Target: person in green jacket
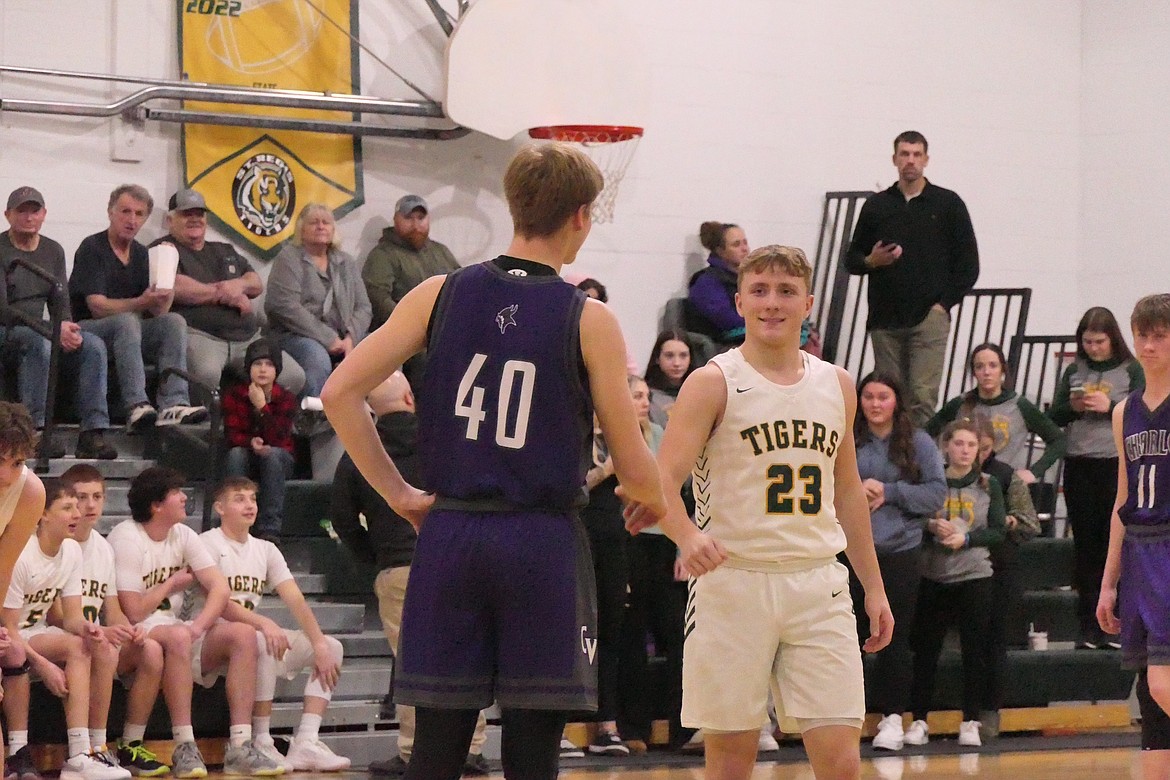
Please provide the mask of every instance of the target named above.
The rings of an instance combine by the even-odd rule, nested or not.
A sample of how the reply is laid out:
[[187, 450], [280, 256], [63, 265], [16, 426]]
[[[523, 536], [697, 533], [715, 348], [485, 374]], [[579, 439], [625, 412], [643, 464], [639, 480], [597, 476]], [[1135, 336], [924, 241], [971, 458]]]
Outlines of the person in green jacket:
[[1076, 357], [1062, 374], [1049, 415], [1054, 423], [1065, 428], [1068, 444], [1064, 470], [1064, 494], [1075, 546], [1074, 583], [1078, 593], [1078, 615], [1081, 633], [1077, 647], [1081, 649], [1120, 649], [1119, 637], [1104, 634], [1097, 622], [1095, 614], [1108, 548], [1111, 516], [1116, 498], [1118, 455], [1112, 433], [1111, 418], [1114, 407], [1132, 392], [1145, 387], [1144, 374], [1125, 341], [1116, 318], [1108, 308], [1092, 307], [1084, 314], [1076, 330]]
[[[995, 434], [994, 450], [998, 459], [1011, 466], [1027, 485], [1042, 479], [1046, 471], [1065, 454], [1066, 438], [1064, 432], [1033, 404], [1006, 386], [1008, 378], [1005, 355], [998, 344], [984, 342], [973, 349], [969, 362], [969, 368], [976, 381], [976, 387], [964, 394], [951, 399], [927, 423], [926, 430], [936, 438], [948, 423], [957, 419], [972, 419], [978, 414], [989, 419]], [[1044, 441], [1043, 453], [1033, 461], [1032, 456], [1036, 446], [1032, 441], [1032, 434]]]

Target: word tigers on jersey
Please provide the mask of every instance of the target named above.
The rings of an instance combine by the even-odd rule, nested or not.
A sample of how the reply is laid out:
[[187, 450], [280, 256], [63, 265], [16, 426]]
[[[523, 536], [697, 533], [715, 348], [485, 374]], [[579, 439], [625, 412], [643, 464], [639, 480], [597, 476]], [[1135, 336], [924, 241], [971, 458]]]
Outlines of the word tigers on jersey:
[[81, 597], [85, 597], [105, 599], [107, 595], [107, 583], [100, 581], [82, 578], [81, 582], [82, 586], [82, 590]]
[[166, 581], [174, 574], [184, 568], [183, 566], [171, 566], [167, 567], [161, 567], [153, 570], [142, 576], [143, 583], [146, 588], [149, 588]]
[[800, 419], [794, 419], [760, 423], [740, 431], [741, 438], [750, 444], [756, 456], [782, 449], [805, 449], [818, 451], [830, 458], [834, 456], [839, 442], [839, 433], [835, 430], [830, 432], [824, 424]]
[[251, 593], [260, 595], [264, 593], [267, 584], [266, 579], [247, 575], [228, 575], [227, 580], [229, 585], [229, 589], [234, 593]]

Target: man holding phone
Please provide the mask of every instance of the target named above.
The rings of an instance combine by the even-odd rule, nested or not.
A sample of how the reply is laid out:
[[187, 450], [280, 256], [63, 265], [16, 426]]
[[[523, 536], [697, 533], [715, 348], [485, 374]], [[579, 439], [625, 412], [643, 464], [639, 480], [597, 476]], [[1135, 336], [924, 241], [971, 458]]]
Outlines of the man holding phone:
[[923, 174], [929, 160], [927, 139], [918, 131], [906, 131], [895, 137], [893, 160], [899, 176], [897, 183], [867, 199], [860, 212], [845, 265], [850, 274], [869, 274], [867, 329], [874, 349], [875, 370], [899, 377], [908, 391], [908, 410], [916, 425], [923, 426], [936, 410], [950, 324], [950, 311], [975, 285], [979, 272], [977, 243], [967, 207], [957, 193], [930, 183]]

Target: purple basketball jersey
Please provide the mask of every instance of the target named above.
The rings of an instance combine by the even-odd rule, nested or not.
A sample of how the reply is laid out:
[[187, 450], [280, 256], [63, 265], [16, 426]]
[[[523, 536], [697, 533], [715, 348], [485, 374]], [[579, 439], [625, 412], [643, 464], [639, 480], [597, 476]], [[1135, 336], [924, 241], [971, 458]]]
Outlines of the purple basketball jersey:
[[1123, 455], [1126, 464], [1128, 491], [1127, 500], [1118, 513], [1125, 526], [1150, 526], [1170, 524], [1170, 403], [1163, 402], [1155, 411], [1148, 410], [1140, 390], [1128, 395], [1123, 416]]
[[434, 307], [428, 345], [428, 361], [421, 390], [418, 394], [419, 453], [423, 468], [422, 486], [442, 498], [520, 509], [568, 510], [581, 505], [592, 431], [592, 403], [580, 354], [579, 322], [586, 295], [556, 275], [509, 273], [492, 261], [460, 269], [447, 277]]

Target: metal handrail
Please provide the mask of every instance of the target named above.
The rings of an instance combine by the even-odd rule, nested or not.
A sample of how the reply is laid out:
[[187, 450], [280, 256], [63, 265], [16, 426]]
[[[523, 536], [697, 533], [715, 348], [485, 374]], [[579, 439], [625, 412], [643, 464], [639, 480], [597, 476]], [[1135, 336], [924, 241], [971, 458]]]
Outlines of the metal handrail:
[[3, 302], [0, 308], [6, 316], [18, 321], [50, 341], [50, 354], [45, 401], [45, 417], [34, 472], [47, 473], [50, 466], [50, 453], [55, 426], [55, 414], [57, 379], [62, 348], [60, 342], [61, 327], [65, 319], [67, 299], [64, 284], [52, 274], [23, 256], [15, 256], [4, 270], [5, 278], [19, 267], [46, 282], [49, 288], [47, 298], [50, 319], [49, 324], [10, 306], [6, 295], [0, 297]]
[[209, 476], [204, 491], [202, 518], [202, 531], [210, 530], [211, 524], [214, 485], [220, 469], [220, 441], [222, 433], [222, 411], [220, 395], [218, 389], [194, 377], [185, 370], [174, 367], [169, 367], [160, 372], [160, 381], [173, 374], [186, 380], [189, 386], [196, 385], [209, 395], [208, 407], [210, 416], [208, 441], [210, 452]]

